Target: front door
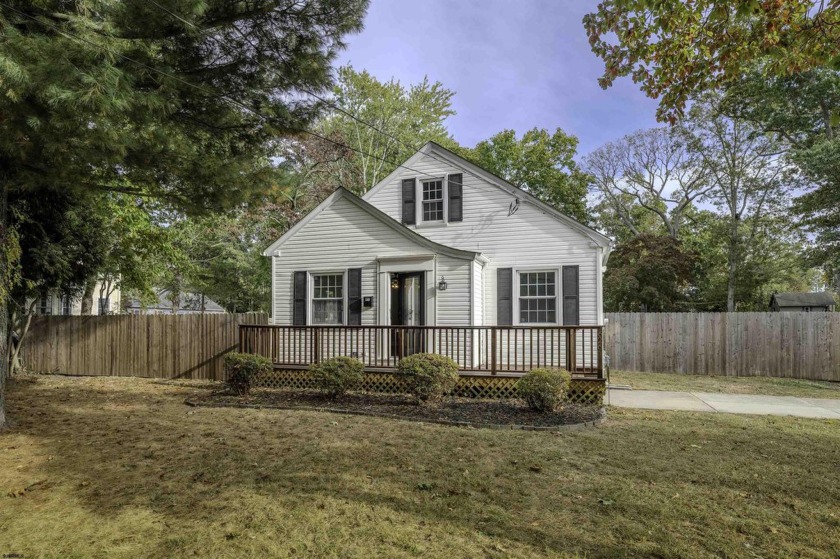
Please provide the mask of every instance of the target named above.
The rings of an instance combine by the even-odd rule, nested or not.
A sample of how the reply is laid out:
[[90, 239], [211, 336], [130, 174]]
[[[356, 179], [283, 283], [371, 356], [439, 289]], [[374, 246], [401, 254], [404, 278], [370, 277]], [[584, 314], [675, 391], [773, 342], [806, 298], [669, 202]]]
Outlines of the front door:
[[[408, 273], [391, 273], [391, 325], [408, 327], [425, 325], [425, 285], [423, 272], [412, 272]], [[398, 358], [422, 351], [424, 346], [423, 342], [424, 338], [422, 329], [404, 328], [393, 328], [391, 336], [391, 353]]]

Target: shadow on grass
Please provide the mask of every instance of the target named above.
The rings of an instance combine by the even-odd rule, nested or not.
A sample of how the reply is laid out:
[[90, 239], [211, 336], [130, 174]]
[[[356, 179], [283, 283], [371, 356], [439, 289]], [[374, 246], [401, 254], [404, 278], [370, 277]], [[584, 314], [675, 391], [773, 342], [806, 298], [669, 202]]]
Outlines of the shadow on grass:
[[[105, 381], [13, 382], [9, 404], [17, 422], [13, 431], [37, 439], [53, 458], [41, 466], [45, 476], [70, 486], [72, 495], [96, 516], [110, 519], [128, 507], [143, 507], [162, 517], [173, 530], [189, 530], [194, 522], [217, 524], [220, 531], [240, 529], [244, 503], [264, 503], [265, 510], [246, 512], [284, 523], [304, 522], [303, 532], [322, 529], [305, 523], [338, 522], [344, 539], [360, 528], [351, 517], [369, 515], [368, 538], [406, 529], [405, 538], [418, 539], [424, 531], [464, 547], [463, 537], [500, 542], [537, 555], [574, 551], [589, 556], [657, 555], [666, 556], [740, 555], [746, 542], [754, 548], [784, 549], [766, 526], [796, 523], [800, 535], [786, 543], [791, 553], [825, 542], [832, 522], [824, 515], [840, 498], [838, 425], [831, 422], [659, 412], [620, 412], [601, 429], [565, 434], [472, 430], [307, 412], [189, 408], [181, 403], [195, 388], [109, 380]], [[171, 543], [161, 542], [159, 553], [171, 552]], [[388, 526], [393, 519], [404, 527]]]

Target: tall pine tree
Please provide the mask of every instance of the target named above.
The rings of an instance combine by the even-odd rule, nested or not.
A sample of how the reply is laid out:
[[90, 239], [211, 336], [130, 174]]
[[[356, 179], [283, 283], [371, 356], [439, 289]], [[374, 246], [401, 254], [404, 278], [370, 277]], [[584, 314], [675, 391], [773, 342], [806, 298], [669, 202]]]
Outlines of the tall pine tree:
[[[75, 0], [0, 0], [0, 234], [4, 284], [0, 290], [0, 354], [4, 355], [9, 339], [6, 299], [17, 253], [14, 231], [8, 225], [7, 201], [11, 192], [34, 196], [45, 190], [75, 192], [122, 192], [164, 199], [187, 211], [228, 206], [262, 185], [270, 169], [270, 159], [276, 138], [300, 133], [318, 113], [319, 102], [307, 93], [328, 91], [331, 81], [330, 65], [347, 34], [360, 31], [368, 0], [251, 0], [243, 2], [220, 0]], [[5, 424], [4, 390], [6, 359], [0, 362], [0, 427]]]

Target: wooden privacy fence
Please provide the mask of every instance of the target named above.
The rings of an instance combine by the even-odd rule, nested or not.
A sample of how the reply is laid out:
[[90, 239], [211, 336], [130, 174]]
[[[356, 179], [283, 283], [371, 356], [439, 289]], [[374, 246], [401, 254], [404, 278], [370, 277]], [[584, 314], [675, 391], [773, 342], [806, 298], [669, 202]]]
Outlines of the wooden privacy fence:
[[93, 376], [131, 376], [161, 378], [223, 379], [222, 355], [237, 348], [239, 337], [239, 324], [267, 324], [267, 315], [260, 313], [232, 314], [76, 316], [38, 316], [33, 318], [21, 352], [22, 363], [29, 370], [35, 372]]
[[604, 349], [612, 369], [705, 375], [760, 376], [840, 381], [840, 313], [769, 312], [765, 313], [607, 313], [608, 324], [604, 330]]

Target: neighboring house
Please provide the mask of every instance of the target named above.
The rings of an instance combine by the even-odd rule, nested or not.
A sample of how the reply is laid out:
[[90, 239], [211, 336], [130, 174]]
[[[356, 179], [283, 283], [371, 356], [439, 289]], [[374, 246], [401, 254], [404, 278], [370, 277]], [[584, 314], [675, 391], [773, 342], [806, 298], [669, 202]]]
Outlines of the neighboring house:
[[836, 302], [833, 295], [828, 292], [789, 292], [787, 293], [776, 293], [772, 295], [770, 302], [770, 309], [774, 312], [830, 312], [834, 311]]
[[[542, 329], [567, 325], [603, 325], [602, 273], [610, 251], [610, 239], [542, 202], [535, 197], [431, 141], [361, 198], [340, 187], [264, 252], [272, 261], [272, 323], [279, 325], [353, 326], [358, 325], [461, 327], [498, 325]], [[476, 363], [491, 341], [472, 338], [458, 342], [465, 353], [471, 340], [477, 346], [470, 350]], [[429, 349], [437, 349], [442, 340], [425, 342]], [[355, 348], [353, 354], [383, 349]]]
[[149, 314], [218, 314], [226, 312], [224, 308], [213, 300], [199, 294], [185, 292], [181, 293], [179, 307], [177, 313], [173, 313], [173, 303], [171, 291], [163, 289], [156, 290], [157, 300], [150, 305], [143, 305], [138, 299], [129, 299], [126, 305], [125, 311], [130, 314], [144, 315]]
[[[66, 316], [81, 315], [82, 302], [81, 297], [71, 298], [56, 292], [51, 292], [38, 298], [34, 310], [36, 315], [62, 315]], [[100, 280], [95, 286], [93, 293], [93, 303], [91, 309], [91, 315], [103, 315], [120, 313], [121, 293], [119, 287], [110, 286], [111, 292], [109, 296], [100, 296], [109, 290]]]

